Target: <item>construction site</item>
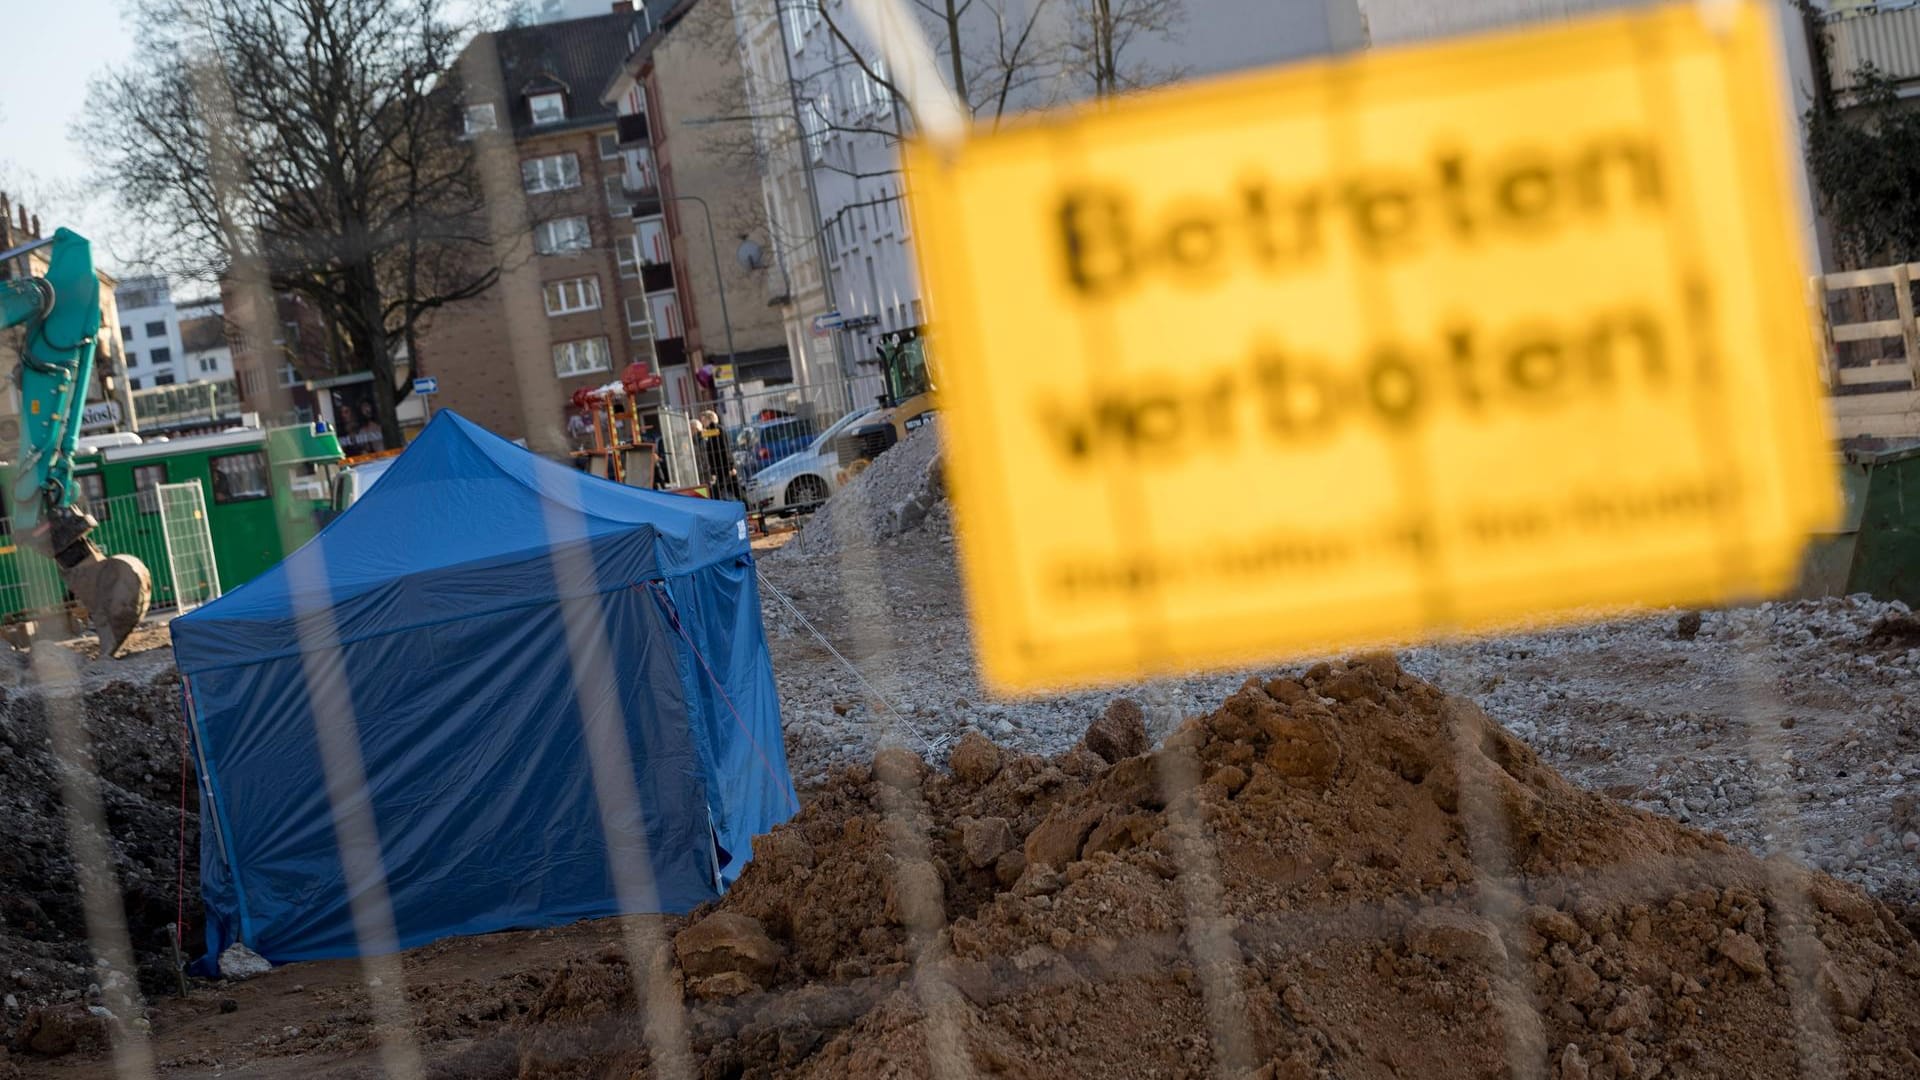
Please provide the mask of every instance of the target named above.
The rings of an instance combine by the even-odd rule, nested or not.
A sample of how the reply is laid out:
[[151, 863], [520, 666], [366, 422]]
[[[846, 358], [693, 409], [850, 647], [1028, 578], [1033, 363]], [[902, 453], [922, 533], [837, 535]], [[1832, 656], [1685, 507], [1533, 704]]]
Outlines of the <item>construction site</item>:
[[[1389, 0], [951, 2], [150, 0], [137, 11], [148, 54], [93, 81], [103, 169], [183, 254], [126, 258], [73, 198], [60, 222], [0, 198], [0, 636], [0, 1080], [971, 1080], [1482, 1080], [1920, 1080], [1920, 204], [1908, 196], [1920, 142], [1920, 5], [1732, 0], [1420, 4]], [[37, 27], [91, 35], [51, 9]]]
[[[754, 841], [754, 859], [723, 898], [681, 917], [632, 917], [437, 941], [376, 970], [355, 959], [296, 963], [255, 976], [179, 982], [170, 925], [198, 926], [198, 806], [182, 803], [180, 687], [161, 626], [142, 631], [126, 661], [101, 661], [75, 640], [66, 684], [8, 687], [4, 723], [7, 910], [0, 944], [10, 1069], [21, 1076], [115, 1076], [114, 1039], [135, 1030], [160, 1075], [361, 1075], [405, 1054], [419, 1074], [453, 1076], [1183, 1076], [1493, 1076], [1612, 1077], [1920, 1074], [1920, 725], [1908, 696], [1920, 661], [1920, 623], [1903, 605], [1850, 596], [1708, 611], [1664, 611], [1589, 626], [1009, 703], [986, 693], [973, 670], [934, 427], [889, 452], [802, 528], [761, 542], [767, 624], [800, 814]], [[88, 944], [80, 875], [65, 831], [49, 716], [67, 710], [84, 721], [133, 955], [131, 969], [105, 963]], [[140, 1003], [129, 1017], [103, 1005], [114, 987]], [[399, 983], [383, 1014], [379, 981]]]

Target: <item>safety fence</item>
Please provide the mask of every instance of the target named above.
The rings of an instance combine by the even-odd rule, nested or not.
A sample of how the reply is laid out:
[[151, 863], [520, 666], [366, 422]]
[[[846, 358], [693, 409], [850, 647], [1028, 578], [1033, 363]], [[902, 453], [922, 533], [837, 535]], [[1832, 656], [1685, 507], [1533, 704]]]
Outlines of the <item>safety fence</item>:
[[197, 481], [158, 485], [156, 489], [167, 572], [176, 609], [182, 613], [220, 597], [221, 590], [202, 486]]
[[[182, 611], [220, 596], [220, 589], [203, 492], [196, 481], [102, 499], [81, 501], [99, 524], [89, 536], [105, 555], [132, 555], [149, 569], [152, 583], [151, 608], [160, 610], [178, 607]], [[54, 560], [21, 545], [10, 534], [0, 546], [0, 617], [12, 621], [54, 615], [65, 610], [69, 597]]]
[[[779, 513], [809, 511], [824, 501], [843, 481], [850, 457], [859, 457], [864, 449], [857, 441], [842, 443], [855, 418], [880, 406], [885, 387], [878, 374], [843, 380], [742, 392], [726, 389], [718, 399], [698, 409], [662, 409], [661, 439], [668, 477], [674, 488], [708, 485], [718, 497], [739, 499], [757, 511]], [[717, 421], [718, 435], [706, 434]]]

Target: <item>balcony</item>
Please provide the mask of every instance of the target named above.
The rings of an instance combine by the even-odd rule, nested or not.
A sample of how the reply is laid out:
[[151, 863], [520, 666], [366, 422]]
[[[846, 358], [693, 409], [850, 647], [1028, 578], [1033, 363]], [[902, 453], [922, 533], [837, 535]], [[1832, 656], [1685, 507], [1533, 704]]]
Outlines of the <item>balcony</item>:
[[1843, 94], [1858, 88], [1857, 70], [1870, 64], [1908, 92], [1907, 84], [1920, 81], [1920, 4], [1911, 3], [1901, 6], [1889, 4], [1863, 6], [1829, 17], [1826, 24], [1831, 43], [1830, 64], [1835, 91]]
[[631, 204], [631, 212], [636, 218], [660, 213], [661, 200], [658, 189], [658, 176], [651, 153], [643, 147], [623, 151], [624, 163], [620, 183], [622, 194]]
[[618, 143], [623, 147], [644, 145], [651, 139], [647, 113], [641, 112], [616, 117], [616, 128]]
[[640, 268], [640, 280], [644, 291], [650, 293], [672, 289], [674, 285], [674, 277], [670, 263], [643, 263]]

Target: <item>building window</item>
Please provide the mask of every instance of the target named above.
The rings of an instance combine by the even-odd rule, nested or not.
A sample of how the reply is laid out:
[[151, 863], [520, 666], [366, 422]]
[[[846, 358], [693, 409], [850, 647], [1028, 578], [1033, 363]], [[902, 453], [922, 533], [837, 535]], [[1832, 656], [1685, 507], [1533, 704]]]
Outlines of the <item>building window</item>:
[[562, 122], [566, 117], [566, 111], [564, 95], [560, 93], [543, 93], [530, 96], [529, 103], [533, 126], [545, 126]]
[[198, 368], [201, 373], [213, 373], [217, 372], [219, 365], [218, 358], [214, 356], [202, 356], [197, 358]]
[[154, 380], [154, 386], [166, 386], [175, 384], [175, 374], [171, 371], [164, 371], [157, 374]]
[[303, 381], [298, 371], [291, 363], [281, 363], [279, 370], [281, 385], [285, 387], [292, 387], [300, 385]]
[[553, 348], [554, 367], [557, 377], [563, 378], [607, 371], [611, 368], [609, 344], [605, 336], [555, 344]]
[[922, 326], [924, 321], [922, 303], [921, 299], [915, 299], [911, 301], [910, 309], [914, 326]]
[[627, 326], [630, 340], [638, 341], [651, 339], [651, 326], [646, 298], [642, 297], [628, 297], [623, 301]]
[[166, 337], [166, 329], [164, 321], [152, 321], [146, 323], [144, 327], [144, 332], [147, 337]]
[[597, 277], [589, 276], [546, 283], [544, 293], [547, 315], [554, 316], [599, 309], [601, 305], [601, 295]]
[[167, 482], [166, 467], [164, 463], [134, 466], [133, 474], [138, 510], [143, 513], [158, 513], [157, 487]]
[[155, 365], [163, 365], [170, 364], [171, 360], [170, 347], [159, 347], [153, 349], [150, 354], [152, 361]]
[[100, 473], [76, 474], [75, 480], [86, 509], [99, 521], [104, 523], [110, 519], [110, 507], [106, 500], [104, 476]]
[[140, 354], [136, 351], [132, 350], [128, 350], [126, 354], [126, 364], [128, 368], [134, 368], [140, 366]]
[[640, 274], [637, 237], [632, 234], [616, 238], [614, 246], [619, 275], [622, 280], [631, 280], [637, 278]]
[[613, 133], [602, 133], [597, 136], [598, 155], [601, 160], [610, 160], [618, 158], [620, 154], [619, 143], [617, 135]]
[[588, 219], [584, 216], [572, 216], [541, 222], [535, 229], [535, 250], [541, 254], [552, 254], [574, 252], [588, 249], [592, 245]]
[[132, 328], [127, 325], [121, 325], [120, 331], [123, 341], [131, 341], [133, 338]]
[[651, 191], [657, 188], [654, 171], [652, 154], [646, 147], [637, 147], [624, 152], [624, 167], [625, 185], [630, 191]]
[[267, 498], [269, 494], [267, 461], [264, 452], [254, 451], [211, 458], [209, 462], [211, 470], [214, 502], [220, 504]]
[[802, 101], [800, 111], [805, 140], [811, 160], [817, 163], [823, 159], [827, 138], [826, 114], [831, 107], [830, 98], [823, 93], [818, 100]]
[[468, 105], [465, 110], [464, 132], [468, 137], [496, 130], [497, 126], [494, 106], [490, 104]]
[[655, 340], [669, 340], [681, 338], [684, 333], [679, 309], [677, 293], [669, 289], [647, 295], [649, 314]]
[[130, 390], [137, 391], [142, 389], [141, 380], [136, 377], [130, 377], [128, 381]]
[[612, 175], [604, 178], [603, 182], [610, 215], [614, 217], [631, 217], [632, 206], [625, 194], [623, 179], [620, 175]]
[[643, 265], [665, 265], [671, 261], [669, 244], [663, 218], [656, 216], [641, 220], [636, 223], [636, 235], [639, 258]]
[[522, 162], [523, 187], [527, 193], [534, 194], [580, 187], [580, 171], [577, 156], [571, 152], [548, 156], [529, 159]]
[[806, 13], [802, 10], [803, 4], [797, 0], [791, 0], [782, 8], [786, 21], [788, 45], [794, 55], [800, 55], [803, 50], [804, 42], [809, 25]]

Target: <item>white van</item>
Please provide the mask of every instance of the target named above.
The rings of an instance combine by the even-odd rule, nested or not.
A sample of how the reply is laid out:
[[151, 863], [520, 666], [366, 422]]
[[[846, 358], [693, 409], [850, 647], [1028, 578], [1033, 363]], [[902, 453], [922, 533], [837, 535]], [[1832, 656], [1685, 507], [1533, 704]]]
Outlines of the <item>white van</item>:
[[332, 500], [332, 509], [334, 516], [343, 511], [363, 496], [398, 458], [394, 456], [377, 459], [341, 469], [335, 479]]

